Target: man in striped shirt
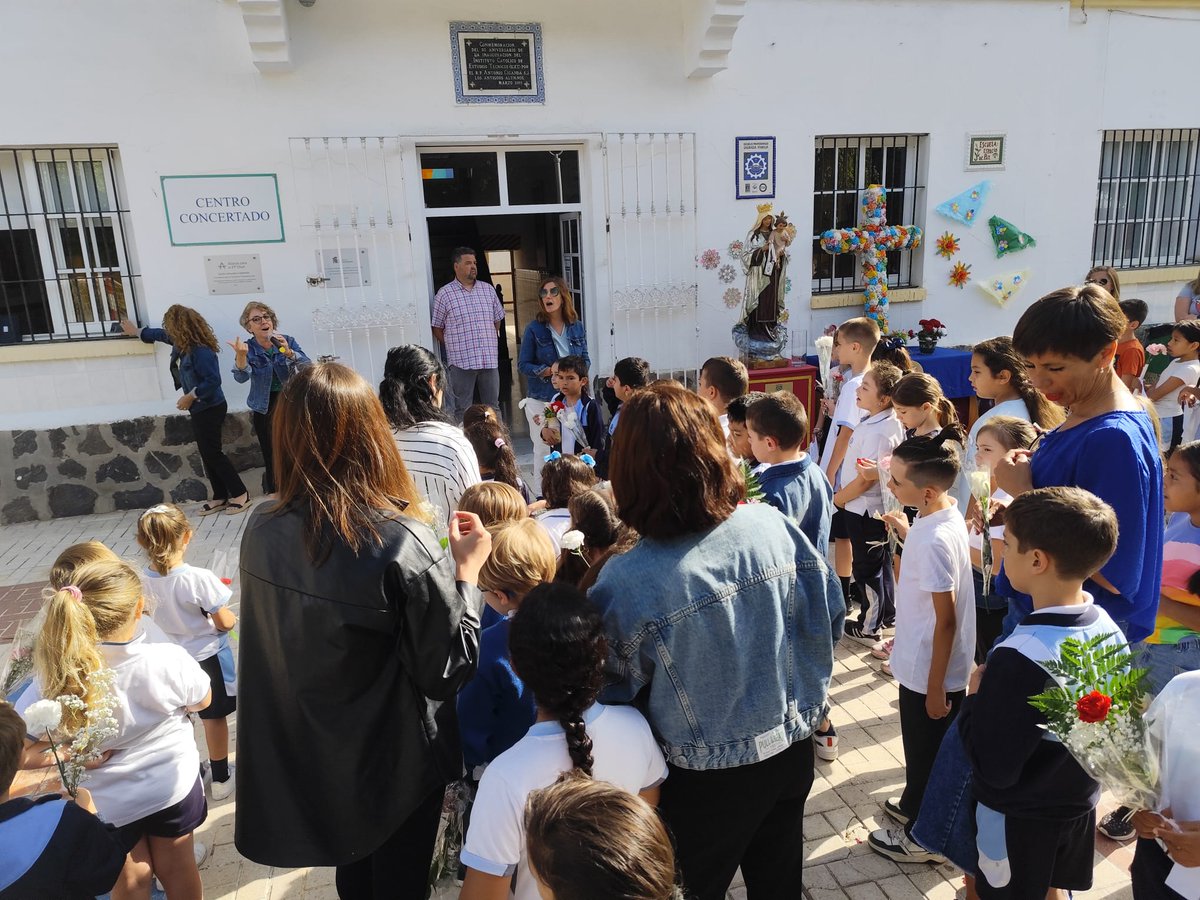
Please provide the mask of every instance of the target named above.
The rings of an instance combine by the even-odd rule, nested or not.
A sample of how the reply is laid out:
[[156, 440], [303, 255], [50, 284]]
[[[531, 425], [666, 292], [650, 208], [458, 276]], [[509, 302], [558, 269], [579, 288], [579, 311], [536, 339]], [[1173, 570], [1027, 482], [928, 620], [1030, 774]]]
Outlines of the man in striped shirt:
[[478, 387], [481, 402], [499, 409], [498, 332], [505, 314], [494, 287], [489, 283], [477, 281], [478, 271], [474, 249], [458, 246], [451, 255], [456, 278], [436, 292], [431, 324], [434, 338], [444, 345], [449, 366], [450, 389], [453, 396], [455, 420], [461, 422], [465, 410], [473, 403], [474, 393]]

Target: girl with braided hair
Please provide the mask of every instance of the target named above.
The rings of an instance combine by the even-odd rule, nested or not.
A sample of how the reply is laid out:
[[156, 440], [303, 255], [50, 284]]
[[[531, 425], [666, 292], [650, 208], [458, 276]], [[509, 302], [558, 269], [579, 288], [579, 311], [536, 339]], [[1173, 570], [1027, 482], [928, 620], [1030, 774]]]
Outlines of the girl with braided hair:
[[523, 814], [529, 794], [554, 784], [563, 772], [578, 770], [579, 774], [609, 782], [655, 805], [668, 768], [646, 721], [634, 707], [606, 706], [596, 701], [603, 685], [607, 643], [599, 613], [579, 590], [562, 582], [535, 587], [522, 601], [519, 614], [510, 619], [509, 646], [512, 667], [536, 699], [537, 719], [525, 737], [493, 761], [482, 776], [461, 858], [468, 870], [459, 900], [505, 900], [516, 876], [513, 894], [518, 900], [539, 900], [539, 891], [528, 865]]

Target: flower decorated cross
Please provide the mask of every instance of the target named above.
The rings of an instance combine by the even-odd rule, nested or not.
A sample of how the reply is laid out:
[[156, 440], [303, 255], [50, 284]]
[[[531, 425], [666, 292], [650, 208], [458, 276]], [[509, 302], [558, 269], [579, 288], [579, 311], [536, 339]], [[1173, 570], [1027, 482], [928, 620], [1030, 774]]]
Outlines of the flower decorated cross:
[[861, 260], [864, 282], [864, 303], [867, 316], [877, 321], [882, 331], [887, 332], [888, 326], [887, 252], [919, 248], [922, 238], [922, 230], [917, 226], [887, 225], [886, 212], [886, 191], [881, 185], [871, 185], [863, 193], [860, 202], [862, 224], [856, 228], [827, 230], [820, 237], [822, 249], [833, 255], [849, 253], [857, 254]]

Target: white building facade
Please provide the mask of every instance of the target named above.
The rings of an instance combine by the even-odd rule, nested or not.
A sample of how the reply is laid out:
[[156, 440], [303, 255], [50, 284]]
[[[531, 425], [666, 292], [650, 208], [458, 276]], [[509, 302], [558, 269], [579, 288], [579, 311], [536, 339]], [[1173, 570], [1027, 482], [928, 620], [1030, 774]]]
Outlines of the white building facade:
[[[888, 188], [890, 222], [924, 228], [924, 246], [891, 259], [891, 324], [906, 329], [931, 316], [947, 323], [947, 344], [968, 344], [1009, 331], [1026, 304], [1103, 263], [1120, 269], [1124, 294], [1149, 301], [1152, 321], [1169, 321], [1178, 288], [1197, 274], [1200, 239], [1200, 104], [1195, 101], [1193, 51], [1200, 43], [1200, 2], [1102, 2], [1058, 0], [727, 0], [485, 3], [461, 0], [435, 5], [379, 0], [204, 0], [186, 3], [48, 1], [0, 6], [0, 66], [6, 86], [0, 140], [0, 429], [40, 431], [175, 413], [165, 352], [111, 333], [121, 314], [154, 325], [174, 302], [198, 308], [224, 341], [240, 333], [237, 316], [251, 298], [269, 303], [311, 356], [335, 355], [377, 382], [386, 348], [406, 341], [430, 344], [429, 313], [449, 247], [474, 241], [511, 255], [488, 259], [516, 297], [518, 320], [537, 272], [565, 273], [580, 294], [596, 374], [624, 355], [642, 355], [662, 374], [692, 370], [708, 355], [735, 353], [730, 335], [743, 276], [728, 246], [746, 236], [762, 198], [737, 199], [738, 137], [774, 138], [772, 204], [800, 228], [789, 265], [789, 351], [802, 356], [822, 329], [861, 310], [856, 263], [827, 257], [809, 238], [827, 228], [855, 225], [859, 191], [878, 180]], [[541, 80], [518, 102], [462, 102], [456, 92], [455, 23], [515, 23], [537, 33]], [[937, 204], [986, 179], [991, 191], [972, 227], [937, 214]], [[996, 214], [1034, 237], [1037, 245], [998, 258], [985, 220]], [[934, 240], [950, 230], [974, 281], [955, 288]], [[1003, 139], [1002, 168], [969, 167], [971, 136]], [[1003, 307], [974, 283], [1020, 270], [1025, 286]], [[231, 408], [244, 408], [245, 387], [225, 379]], [[721, 258], [711, 270], [699, 263], [709, 248]]]

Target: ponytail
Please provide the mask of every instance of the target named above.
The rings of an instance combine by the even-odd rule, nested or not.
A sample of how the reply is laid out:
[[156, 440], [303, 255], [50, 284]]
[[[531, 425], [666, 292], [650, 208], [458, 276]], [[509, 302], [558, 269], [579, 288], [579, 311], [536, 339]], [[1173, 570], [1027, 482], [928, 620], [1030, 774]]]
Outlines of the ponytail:
[[1066, 415], [1061, 407], [1047, 399], [1029, 380], [1024, 359], [1018, 354], [1010, 337], [1000, 336], [978, 344], [972, 348], [972, 354], [979, 356], [994, 378], [1005, 372], [1010, 372], [1010, 384], [1024, 403], [1032, 422], [1042, 429], [1049, 430], [1061, 425]]
[[603, 686], [603, 665], [608, 651], [600, 614], [582, 592], [572, 586], [558, 582], [536, 587], [523, 599], [517, 612], [511, 619], [509, 645], [512, 665], [532, 693], [539, 708], [553, 716], [564, 729], [568, 751], [574, 767], [589, 777], [593, 774], [593, 742], [586, 729], [585, 714], [596, 701]]
[[893, 403], [900, 406], [918, 408], [928, 403], [932, 406], [939, 425], [944, 429], [951, 426], [959, 436], [954, 439], [962, 443], [965, 437], [954, 405], [945, 395], [938, 381], [925, 372], [906, 374], [898, 383], [893, 393]]
[[[74, 584], [65, 585], [49, 594], [45, 607], [45, 618], [34, 649], [34, 665], [42, 695], [50, 700], [67, 694], [78, 698], [90, 707], [95, 699], [91, 675], [106, 666], [97, 644], [117, 632], [133, 619], [142, 593], [140, 580], [136, 572], [126, 563], [116, 560], [85, 563], [74, 572]], [[86, 710], [64, 705], [62, 729], [70, 734], [86, 724]]]
[[465, 429], [465, 435], [473, 447], [480, 467], [491, 471], [495, 481], [507, 484], [520, 491], [521, 482], [517, 461], [505, 428], [494, 420], [485, 419], [473, 424]]

